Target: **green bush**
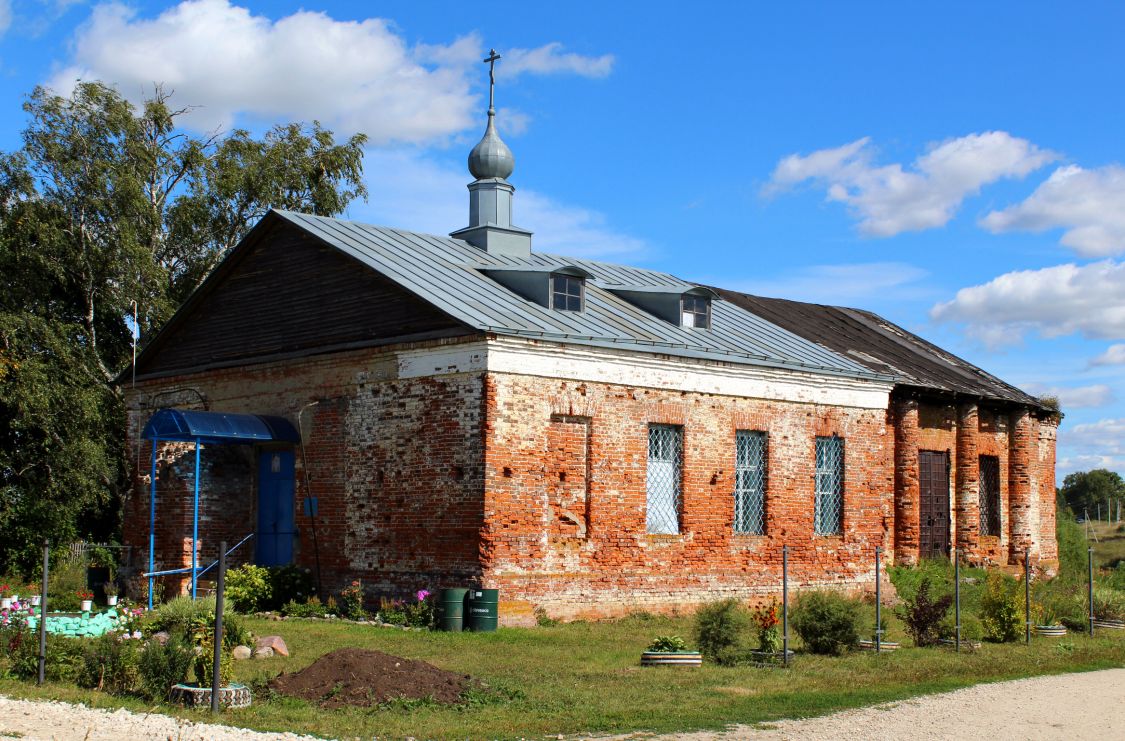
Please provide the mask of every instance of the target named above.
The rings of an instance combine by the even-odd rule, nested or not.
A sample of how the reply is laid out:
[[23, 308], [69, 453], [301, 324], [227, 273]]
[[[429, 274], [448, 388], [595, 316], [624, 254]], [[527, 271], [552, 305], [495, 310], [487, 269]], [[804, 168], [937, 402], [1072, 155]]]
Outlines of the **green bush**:
[[77, 593], [87, 591], [87, 581], [86, 564], [84, 560], [67, 555], [51, 565], [49, 572], [48, 585], [48, 605], [50, 610], [55, 611], [70, 612], [79, 610], [80, 600]]
[[149, 641], [140, 653], [138, 665], [139, 693], [150, 701], [163, 701], [167, 699], [173, 685], [186, 681], [188, 672], [195, 658], [193, 647], [181, 632], [172, 635], [164, 645], [154, 640]]
[[78, 673], [77, 682], [79, 686], [101, 690], [116, 695], [132, 695], [138, 692], [140, 685], [140, 641], [122, 638], [116, 634], [106, 634], [89, 642], [85, 649], [83, 664]]
[[930, 581], [927, 576], [920, 584], [912, 599], [906, 600], [900, 609], [899, 616], [904, 622], [906, 631], [911, 637], [915, 645], [921, 647], [936, 644], [941, 636], [941, 627], [953, 602], [953, 596], [947, 594], [936, 598], [930, 595]]
[[294, 564], [269, 568], [270, 596], [263, 609], [278, 610], [285, 604], [291, 601], [303, 603], [316, 592], [314, 579], [310, 570]]
[[859, 639], [863, 612], [862, 603], [834, 592], [819, 591], [802, 594], [794, 607], [792, 619], [793, 627], [807, 648], [814, 653], [820, 654], [837, 655], [856, 645]]
[[664, 636], [657, 636], [649, 645], [646, 650], [653, 652], [683, 652], [689, 650], [686, 641], [681, 637], [677, 635], [668, 635]]
[[1019, 584], [1015, 580], [996, 571], [989, 576], [984, 594], [981, 601], [980, 615], [986, 639], [995, 642], [1008, 642], [1016, 640], [1023, 633], [1023, 600], [1018, 591]]
[[[4, 629], [0, 647], [5, 659], [5, 675], [26, 680], [38, 677], [38, 664], [39, 642], [38, 635], [22, 627]], [[46, 680], [73, 682], [79, 675], [85, 663], [86, 640], [51, 634], [47, 634]]]
[[[215, 615], [216, 599], [212, 596], [192, 600], [189, 596], [181, 596], [159, 606], [149, 616], [147, 626], [148, 630], [190, 635], [200, 621], [213, 626]], [[234, 611], [229, 602], [224, 603], [224, 646], [232, 648], [246, 643], [252, 638], [242, 621]]]
[[252, 613], [265, 610], [273, 599], [273, 595], [270, 570], [250, 563], [228, 571], [225, 576], [225, 600], [232, 604], [234, 610], [241, 613]]
[[752, 618], [748, 610], [734, 598], [702, 605], [695, 615], [695, 634], [696, 642], [702, 654], [709, 659], [723, 665], [737, 664], [748, 652], [747, 639], [752, 630]]
[[1125, 593], [1106, 587], [1096, 585], [1093, 591], [1093, 614], [1096, 619], [1109, 620], [1125, 620]]
[[303, 603], [291, 600], [284, 605], [281, 610], [282, 614], [288, 617], [309, 618], [324, 618], [328, 613], [328, 608], [320, 602], [319, 598], [313, 596]]
[[1087, 563], [1088, 559], [1086, 538], [1082, 528], [1076, 523], [1074, 515], [1067, 509], [1058, 511], [1056, 518], [1056, 536], [1058, 545], [1059, 567], [1059, 576], [1068, 581], [1084, 581], [1087, 573]]

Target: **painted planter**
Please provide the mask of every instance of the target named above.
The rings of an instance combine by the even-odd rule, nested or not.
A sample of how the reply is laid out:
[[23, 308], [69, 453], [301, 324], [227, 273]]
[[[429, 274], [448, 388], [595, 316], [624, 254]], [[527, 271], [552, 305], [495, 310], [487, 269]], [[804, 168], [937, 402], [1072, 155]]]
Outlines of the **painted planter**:
[[[175, 684], [170, 694], [171, 701], [192, 708], [210, 708], [212, 691], [210, 686], [201, 687], [194, 684]], [[251, 690], [244, 685], [236, 683], [219, 688], [219, 706], [226, 708], [242, 708], [249, 707], [252, 701]]]
[[41, 595], [32, 595], [30, 598], [30, 604], [34, 607], [40, 606], [41, 602]]
[[1047, 637], [1064, 637], [1067, 633], [1067, 628], [1062, 625], [1035, 625], [1035, 634]]
[[[782, 651], [773, 651], [753, 650], [751, 653], [754, 662], [765, 665], [782, 665], [785, 663]], [[790, 662], [793, 660], [795, 653], [791, 648], [787, 653]]]
[[[893, 641], [887, 641], [885, 640], [880, 642], [879, 647], [880, 652], [889, 652], [897, 650], [900, 646], [899, 642]], [[875, 651], [875, 644], [874, 640], [861, 639], [858, 644], [860, 650]]]
[[[980, 641], [962, 638], [961, 643], [962, 648], [972, 649], [973, 650], [979, 649], [983, 646]], [[955, 640], [951, 638], [944, 638], [939, 639], [939, 643], [944, 646], [953, 647], [955, 646]]]
[[82, 600], [80, 606], [80, 612], [89, 612], [92, 610], [93, 604], [92, 600]]
[[111, 596], [107, 596], [106, 599], [107, 606], [116, 606], [118, 602], [118, 595], [113, 595]]
[[1105, 619], [1095, 619], [1093, 622], [1093, 627], [1098, 628], [1116, 630], [1125, 630], [1125, 621], [1121, 620]]
[[0, 598], [0, 610], [7, 610], [11, 609], [12, 603], [12, 598], [8, 597]]
[[680, 651], [674, 652], [646, 651], [642, 653], [641, 666], [685, 666], [698, 667], [702, 665], [702, 655], [696, 651]]

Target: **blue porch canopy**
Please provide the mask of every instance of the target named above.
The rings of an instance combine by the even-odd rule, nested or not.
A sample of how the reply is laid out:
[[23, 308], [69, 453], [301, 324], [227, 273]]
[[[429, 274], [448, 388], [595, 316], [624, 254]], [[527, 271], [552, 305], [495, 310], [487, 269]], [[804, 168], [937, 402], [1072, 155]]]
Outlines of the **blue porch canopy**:
[[151, 416], [145, 427], [141, 437], [148, 440], [196, 442], [207, 444], [230, 444], [267, 442], [271, 441], [297, 443], [301, 440], [298, 432], [288, 420], [275, 416], [200, 411], [163, 408]]
[[[300, 443], [300, 435], [291, 423], [282, 417], [262, 415], [229, 413], [162, 408], [149, 417], [141, 437], [152, 442], [150, 505], [149, 570], [146, 575], [149, 580], [148, 608], [152, 609], [154, 578], [158, 576], [191, 571], [191, 591], [193, 599], [197, 596], [197, 581], [200, 574], [211, 567], [200, 568], [198, 562], [200, 447], [204, 444], [254, 444], [270, 442]], [[155, 571], [155, 511], [156, 505], [157, 451], [159, 442], [186, 442], [195, 444], [195, 456], [193, 495], [192, 561], [190, 569]], [[246, 537], [230, 551], [237, 548], [251, 536]]]

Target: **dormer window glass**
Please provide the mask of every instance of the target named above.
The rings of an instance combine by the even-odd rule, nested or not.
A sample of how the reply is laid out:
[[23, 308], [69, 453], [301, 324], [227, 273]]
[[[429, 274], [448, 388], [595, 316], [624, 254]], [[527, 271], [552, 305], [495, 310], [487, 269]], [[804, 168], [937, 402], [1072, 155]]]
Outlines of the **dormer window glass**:
[[681, 299], [681, 326], [703, 329], [710, 329], [711, 320], [711, 302], [710, 297], [694, 295], [683, 295]]
[[552, 308], [562, 311], [570, 311], [579, 312], [583, 311], [584, 297], [584, 280], [580, 277], [559, 273], [551, 274], [551, 302]]

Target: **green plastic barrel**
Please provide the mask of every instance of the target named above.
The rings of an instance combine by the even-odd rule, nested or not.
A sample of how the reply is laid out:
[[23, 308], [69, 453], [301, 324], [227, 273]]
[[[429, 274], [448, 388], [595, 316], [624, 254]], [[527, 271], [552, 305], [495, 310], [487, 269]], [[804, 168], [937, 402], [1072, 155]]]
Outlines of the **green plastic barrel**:
[[469, 590], [465, 588], [440, 589], [438, 601], [438, 626], [440, 630], [452, 632], [461, 632], [463, 627], [463, 620], [466, 595]]
[[479, 632], [490, 632], [496, 630], [498, 621], [498, 589], [470, 589], [466, 601], [466, 608], [465, 627], [469, 630]]

